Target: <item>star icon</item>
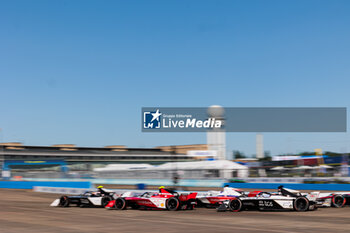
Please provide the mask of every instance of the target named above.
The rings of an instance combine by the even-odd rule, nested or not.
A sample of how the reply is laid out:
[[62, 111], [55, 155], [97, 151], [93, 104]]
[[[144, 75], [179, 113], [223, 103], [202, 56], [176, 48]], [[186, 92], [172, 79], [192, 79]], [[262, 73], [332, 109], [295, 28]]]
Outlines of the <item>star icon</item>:
[[153, 122], [155, 120], [159, 121], [159, 116], [163, 115], [161, 114], [163, 113], [159, 113], [159, 109], [157, 109], [156, 113], [152, 113], [153, 118], [152, 118], [151, 122]]

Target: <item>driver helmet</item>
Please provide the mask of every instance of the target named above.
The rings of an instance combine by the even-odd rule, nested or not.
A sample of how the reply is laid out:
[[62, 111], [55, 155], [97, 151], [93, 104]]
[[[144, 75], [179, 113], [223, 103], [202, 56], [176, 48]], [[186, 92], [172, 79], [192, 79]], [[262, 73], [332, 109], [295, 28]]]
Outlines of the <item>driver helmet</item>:
[[267, 198], [268, 198], [272, 195], [271, 194], [264, 192], [260, 194], [260, 197]]

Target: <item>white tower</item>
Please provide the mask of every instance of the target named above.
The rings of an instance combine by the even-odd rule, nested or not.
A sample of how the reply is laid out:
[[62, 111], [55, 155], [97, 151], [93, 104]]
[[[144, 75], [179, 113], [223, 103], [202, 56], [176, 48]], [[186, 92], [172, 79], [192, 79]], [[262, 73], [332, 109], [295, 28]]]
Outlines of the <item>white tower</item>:
[[209, 148], [207, 149], [211, 150], [216, 151], [217, 157], [217, 159], [221, 160], [225, 160], [226, 158], [226, 138], [224, 126], [224, 114], [225, 112], [223, 106], [213, 105], [208, 108], [208, 116], [211, 118], [215, 118], [215, 120], [221, 120], [222, 122], [222, 127], [219, 129], [212, 129], [208, 130], [207, 135], [207, 143]]
[[256, 158], [259, 159], [260, 159], [264, 158], [264, 152], [263, 139], [263, 135], [259, 133], [256, 136]]

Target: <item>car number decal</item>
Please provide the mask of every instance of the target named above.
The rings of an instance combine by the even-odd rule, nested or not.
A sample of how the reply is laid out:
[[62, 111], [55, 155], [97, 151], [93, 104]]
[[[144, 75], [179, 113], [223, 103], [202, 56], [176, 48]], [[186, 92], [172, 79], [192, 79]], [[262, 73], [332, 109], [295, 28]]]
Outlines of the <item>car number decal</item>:
[[259, 206], [264, 207], [273, 207], [273, 202], [271, 201], [264, 201], [260, 200], [259, 202]]

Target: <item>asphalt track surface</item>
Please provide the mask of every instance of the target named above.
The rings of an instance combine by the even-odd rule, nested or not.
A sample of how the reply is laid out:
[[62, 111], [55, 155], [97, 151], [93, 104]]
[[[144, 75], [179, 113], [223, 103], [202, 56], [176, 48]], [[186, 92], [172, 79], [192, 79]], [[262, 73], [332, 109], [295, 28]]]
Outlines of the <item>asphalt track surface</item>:
[[53, 207], [49, 207], [50, 203], [60, 196], [55, 194], [40, 193], [24, 190], [12, 190], [0, 189], [0, 233], [15, 232], [117, 232], [210, 232], [243, 232], [250, 233], [274, 232], [278, 233], [289, 232], [350, 232], [350, 207], [338, 209], [334, 208], [324, 208], [311, 212], [272, 212], [244, 211], [236, 213], [230, 212], [218, 212], [214, 209], [209, 209], [199, 208], [192, 211], [178, 211], [172, 212], [168, 211], [148, 210], [128, 210], [122, 211], [112, 210], [108, 210], [101, 208], [87, 208], [71, 207], [67, 208]]

